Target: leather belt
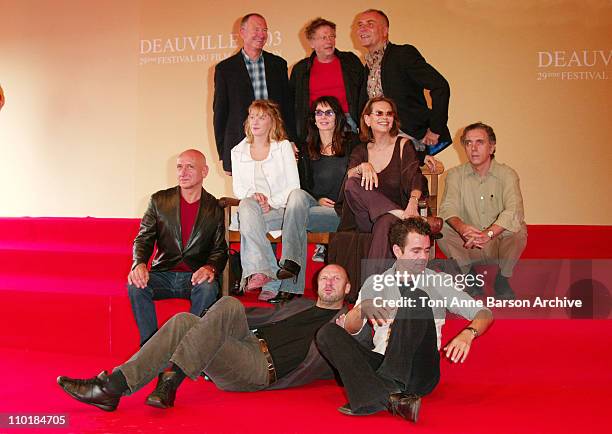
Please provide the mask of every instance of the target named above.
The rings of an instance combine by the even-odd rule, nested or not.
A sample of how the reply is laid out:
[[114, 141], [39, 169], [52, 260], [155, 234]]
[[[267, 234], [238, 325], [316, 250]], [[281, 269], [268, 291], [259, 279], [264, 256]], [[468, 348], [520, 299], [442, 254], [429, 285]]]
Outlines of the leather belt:
[[276, 372], [272, 357], [269, 350], [268, 346], [265, 340], [258, 337], [260, 349], [266, 358], [268, 364], [267, 368], [268, 372], [268, 386], [272, 384], [277, 381]]

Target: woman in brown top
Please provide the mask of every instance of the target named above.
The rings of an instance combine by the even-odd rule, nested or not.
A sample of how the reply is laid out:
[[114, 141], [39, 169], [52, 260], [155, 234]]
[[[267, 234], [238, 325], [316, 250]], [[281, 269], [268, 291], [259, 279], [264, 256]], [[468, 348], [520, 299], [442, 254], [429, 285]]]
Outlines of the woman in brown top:
[[[390, 98], [376, 97], [368, 101], [361, 115], [361, 139], [365, 143], [356, 147], [350, 157], [348, 175], [344, 189], [346, 208], [350, 209], [356, 227], [359, 232], [372, 232], [372, 240], [367, 259], [393, 258], [388, 239], [388, 232], [391, 225], [396, 219], [419, 215], [418, 202], [427, 191], [427, 181], [422, 174], [419, 167], [426, 158], [423, 152], [419, 157], [410, 139], [399, 135], [399, 122], [396, 114], [397, 110], [395, 104]], [[426, 164], [434, 165], [436, 161], [429, 157]]]

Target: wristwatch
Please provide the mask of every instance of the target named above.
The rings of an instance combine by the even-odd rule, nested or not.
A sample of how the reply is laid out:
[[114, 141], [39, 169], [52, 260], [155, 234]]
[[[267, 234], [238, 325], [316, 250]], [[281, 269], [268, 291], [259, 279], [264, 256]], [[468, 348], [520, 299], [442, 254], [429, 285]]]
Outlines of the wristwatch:
[[489, 230], [486, 234], [490, 239], [493, 239], [494, 235], [494, 234], [493, 230]]
[[469, 330], [472, 334], [474, 339], [475, 338], [478, 337], [478, 332], [475, 328], [471, 327], [466, 327], [465, 330]]

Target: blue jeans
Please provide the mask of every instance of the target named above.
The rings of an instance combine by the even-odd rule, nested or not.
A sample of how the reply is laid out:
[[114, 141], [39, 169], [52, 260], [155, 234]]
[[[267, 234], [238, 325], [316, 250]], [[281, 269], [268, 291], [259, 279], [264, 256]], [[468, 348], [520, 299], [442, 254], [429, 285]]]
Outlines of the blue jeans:
[[320, 232], [334, 232], [338, 225], [339, 219], [333, 208], [318, 206], [317, 201], [308, 193], [300, 189], [291, 191], [285, 209], [273, 209], [264, 214], [255, 200], [248, 198], [241, 200], [238, 211], [241, 237], [241, 262], [243, 270], [243, 285], [247, 276], [258, 273], [264, 274], [274, 279], [279, 268], [276, 258], [266, 235], [268, 231], [282, 229], [282, 240], [283, 244], [281, 261], [290, 260], [300, 265], [301, 269], [296, 284], [290, 279], [268, 283], [264, 288], [269, 290], [303, 294], [305, 286], [305, 277], [307, 237], [307, 231]]
[[158, 330], [154, 301], [163, 299], [178, 298], [188, 299], [192, 302], [190, 312], [198, 316], [216, 301], [220, 286], [216, 280], [211, 283], [205, 282], [194, 286], [191, 282], [192, 273], [167, 271], [159, 272], [151, 271], [149, 275], [148, 285], [142, 289], [128, 283], [128, 293], [133, 311], [140, 335], [140, 344], [142, 345]]

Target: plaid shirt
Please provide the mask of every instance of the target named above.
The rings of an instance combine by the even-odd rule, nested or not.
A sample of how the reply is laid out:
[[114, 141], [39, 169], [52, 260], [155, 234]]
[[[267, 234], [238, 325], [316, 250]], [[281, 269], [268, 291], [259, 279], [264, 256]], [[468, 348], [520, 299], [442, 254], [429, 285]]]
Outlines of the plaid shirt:
[[265, 71], [265, 67], [263, 53], [255, 60], [251, 60], [245, 52], [243, 48], [241, 51], [243, 56], [248, 73], [249, 74], [254, 92], [255, 99], [267, 99], [268, 95]]

